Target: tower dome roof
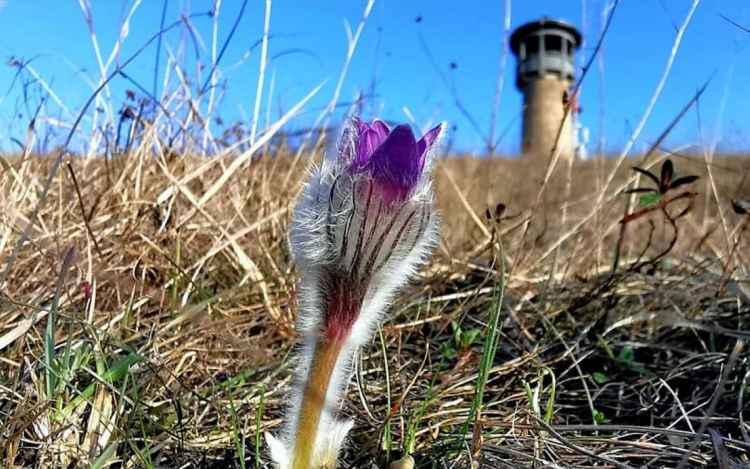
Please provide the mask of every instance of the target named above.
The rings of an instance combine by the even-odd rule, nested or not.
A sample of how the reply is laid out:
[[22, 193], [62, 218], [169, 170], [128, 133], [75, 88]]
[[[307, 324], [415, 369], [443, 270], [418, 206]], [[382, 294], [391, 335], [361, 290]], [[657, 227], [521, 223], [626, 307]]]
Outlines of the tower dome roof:
[[543, 16], [540, 20], [527, 23], [517, 28], [510, 37], [510, 46], [514, 54], [518, 55], [523, 38], [531, 34], [541, 30], [552, 30], [557, 29], [566, 32], [572, 36], [574, 40], [574, 45], [576, 49], [580, 46], [582, 37], [577, 28], [564, 21], [551, 19]]

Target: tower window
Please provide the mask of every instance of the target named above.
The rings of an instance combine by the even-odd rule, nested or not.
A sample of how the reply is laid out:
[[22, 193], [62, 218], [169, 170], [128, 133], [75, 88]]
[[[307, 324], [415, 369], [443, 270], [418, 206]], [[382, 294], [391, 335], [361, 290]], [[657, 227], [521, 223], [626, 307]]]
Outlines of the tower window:
[[526, 55], [539, 54], [539, 36], [534, 35], [528, 37], [525, 42], [526, 44]]
[[555, 35], [544, 35], [544, 47], [546, 51], [551, 52], [563, 52], [562, 45], [562, 37]]

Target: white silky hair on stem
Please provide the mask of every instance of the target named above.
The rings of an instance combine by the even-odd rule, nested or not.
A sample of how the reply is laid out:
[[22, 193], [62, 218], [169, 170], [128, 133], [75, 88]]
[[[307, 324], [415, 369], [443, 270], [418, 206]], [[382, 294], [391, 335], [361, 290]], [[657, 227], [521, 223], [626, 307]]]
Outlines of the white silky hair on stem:
[[[283, 429], [278, 436], [266, 435], [271, 457], [281, 469], [304, 469], [333, 468], [353, 422], [340, 420], [337, 414], [345, 387], [351, 377], [353, 360], [357, 349], [368, 342], [383, 319], [398, 289], [409, 281], [436, 243], [439, 227], [429, 175], [444, 125], [436, 127], [428, 140], [419, 142], [425, 154], [418, 178], [406, 197], [390, 200], [381, 180], [366, 171], [352, 171], [355, 155], [348, 155], [346, 151], [361, 151], [360, 141], [365, 138], [353, 122], [342, 135], [335, 158], [326, 158], [321, 165], [312, 168], [294, 211], [289, 234], [290, 247], [300, 273], [298, 330], [299, 336], [296, 352], [295, 377], [289, 396]], [[353, 320], [350, 314], [356, 309]]]

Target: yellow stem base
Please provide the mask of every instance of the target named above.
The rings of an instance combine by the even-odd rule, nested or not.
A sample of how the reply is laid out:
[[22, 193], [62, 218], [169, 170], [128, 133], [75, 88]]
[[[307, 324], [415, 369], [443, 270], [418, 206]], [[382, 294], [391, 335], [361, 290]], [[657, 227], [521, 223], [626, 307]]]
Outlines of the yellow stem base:
[[305, 389], [296, 433], [294, 455], [292, 469], [321, 469], [312, 465], [320, 463], [314, 460], [314, 446], [330, 382], [344, 342], [323, 342], [316, 349], [313, 356], [313, 360]]

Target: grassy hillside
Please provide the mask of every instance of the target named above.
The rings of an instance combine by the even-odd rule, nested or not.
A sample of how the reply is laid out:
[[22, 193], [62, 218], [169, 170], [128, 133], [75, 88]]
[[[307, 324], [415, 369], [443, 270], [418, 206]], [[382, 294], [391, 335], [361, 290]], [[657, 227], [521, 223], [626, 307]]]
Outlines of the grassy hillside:
[[[716, 157], [708, 167], [703, 157], [652, 154], [645, 163], [635, 156], [617, 169], [615, 159], [559, 164], [543, 184], [543, 170], [519, 160], [454, 157], [438, 161], [434, 174], [443, 227], [441, 242], [430, 263], [399, 299], [380, 335], [361, 352], [343, 411], [357, 422], [343, 467], [381, 467], [407, 450], [415, 455], [418, 467], [733, 467], [748, 463], [748, 370], [746, 341], [750, 338], [747, 218], [733, 212], [730, 201], [750, 195], [750, 159], [742, 156]], [[141, 149], [110, 159], [67, 158], [52, 176], [45, 202], [40, 204], [54, 156], [16, 156], [3, 158], [0, 257], [3, 266], [0, 317], [0, 456], [6, 467], [269, 467], [262, 433], [277, 427], [290, 376], [287, 358], [294, 342], [296, 272], [285, 243], [292, 206], [309, 164], [320, 157], [320, 152], [298, 154], [269, 146], [259, 156], [224, 152], [214, 159], [153, 153]], [[637, 174], [629, 166], [637, 163], [657, 171], [668, 156], [679, 173], [701, 175], [700, 180], [669, 193], [695, 192], [690, 211], [674, 222], [679, 231], [673, 248], [661, 257], [673, 238], [673, 226], [658, 209], [620, 229], [628, 197], [621, 191]], [[668, 206], [673, 216], [689, 206], [686, 198]], [[500, 202], [507, 206], [501, 217], [487, 218]], [[616, 271], [611, 267], [619, 243], [621, 253]], [[641, 210], [636, 196], [631, 211]], [[652, 184], [642, 175], [638, 185]]]

